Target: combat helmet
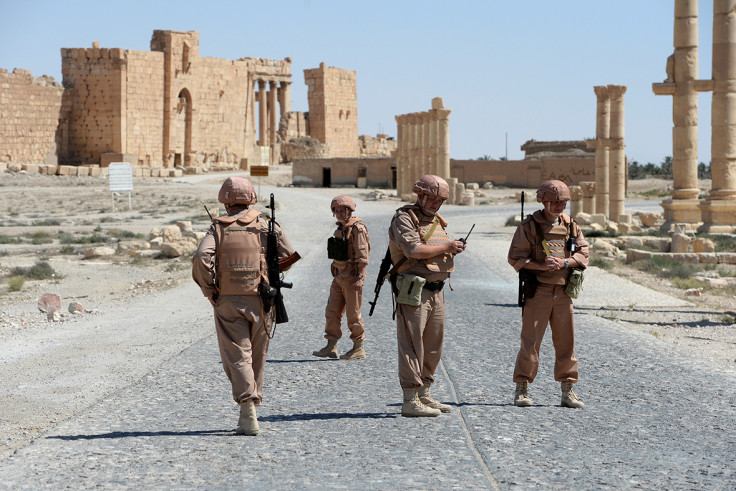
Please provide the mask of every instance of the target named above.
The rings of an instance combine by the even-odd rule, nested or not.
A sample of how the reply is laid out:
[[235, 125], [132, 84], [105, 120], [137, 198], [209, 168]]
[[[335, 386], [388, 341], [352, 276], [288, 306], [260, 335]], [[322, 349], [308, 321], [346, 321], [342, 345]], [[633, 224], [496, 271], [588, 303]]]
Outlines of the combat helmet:
[[542, 182], [536, 193], [537, 197], [537, 202], [562, 201], [569, 201], [571, 197], [570, 191], [567, 185], [563, 182], [559, 180], [550, 180]]
[[330, 207], [334, 213], [336, 207], [347, 207], [351, 212], [355, 212], [356, 208], [356, 205], [353, 199], [348, 196], [340, 195], [332, 199]]
[[241, 177], [228, 177], [222, 185], [218, 195], [218, 201], [226, 205], [233, 205], [237, 204], [246, 205], [252, 205], [257, 203], [257, 197], [254, 188], [249, 180]]
[[417, 194], [422, 193], [427, 195], [436, 196], [444, 200], [449, 199], [449, 184], [442, 178], [435, 175], [425, 175], [414, 184], [412, 191]]

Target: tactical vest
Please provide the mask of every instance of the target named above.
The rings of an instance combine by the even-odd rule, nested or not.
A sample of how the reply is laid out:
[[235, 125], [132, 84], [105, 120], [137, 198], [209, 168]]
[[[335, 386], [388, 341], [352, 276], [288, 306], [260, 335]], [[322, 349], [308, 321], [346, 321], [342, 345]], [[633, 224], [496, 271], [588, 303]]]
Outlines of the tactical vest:
[[258, 295], [258, 285], [262, 282], [268, 283], [265, 241], [265, 235], [258, 219], [262, 215], [259, 211], [251, 209], [244, 216], [227, 216], [219, 217], [214, 220], [214, 228], [216, 244], [216, 273], [218, 281], [218, 290], [220, 295]]
[[[435, 213], [434, 219], [425, 225], [420, 225], [420, 222], [415, 212], [420, 212], [419, 208], [414, 205], [407, 205], [398, 209], [394, 216], [394, 220], [401, 212], [407, 213], [414, 224], [423, 243], [430, 244], [437, 244], [451, 241], [446, 231], [447, 222], [443, 219], [439, 213]], [[429, 271], [447, 273], [454, 271], [454, 255], [449, 253], [443, 253], [436, 256], [425, 259], [407, 259], [397, 270], [398, 275], [408, 270], [418, 263], [424, 264]], [[389, 240], [389, 247], [391, 254], [392, 264], [397, 264], [401, 259], [405, 257], [403, 252], [399, 245], [392, 240]]]
[[[561, 215], [560, 223], [556, 223], [547, 231], [543, 232], [544, 237], [537, 237], [537, 226], [532, 222], [536, 220], [532, 217], [530, 224], [533, 234], [536, 238], [535, 247], [535, 261], [543, 262], [546, 255], [541, 240], [545, 239], [551, 256], [563, 258], [569, 257], [568, 252], [565, 248], [566, 242], [568, 238], [569, 222], [569, 218], [566, 219], [565, 215]], [[565, 285], [570, 270], [564, 269], [553, 271], [541, 271], [537, 272], [538, 279], [541, 283], [559, 285]], [[539, 224], [540, 228], [545, 225]]]
[[328, 258], [333, 260], [338, 269], [356, 257], [355, 248], [355, 234], [359, 233], [358, 226], [361, 225], [365, 231], [368, 247], [370, 252], [370, 241], [367, 228], [362, 220], [358, 219], [349, 221], [347, 226], [339, 226], [328, 240]]

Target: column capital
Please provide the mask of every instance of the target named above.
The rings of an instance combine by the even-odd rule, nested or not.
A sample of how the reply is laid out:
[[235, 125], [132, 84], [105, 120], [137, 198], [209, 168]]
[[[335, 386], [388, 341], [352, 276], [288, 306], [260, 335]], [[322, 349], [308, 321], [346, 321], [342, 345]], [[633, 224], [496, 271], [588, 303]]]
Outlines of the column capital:
[[594, 86], [594, 91], [596, 95], [599, 99], [606, 99], [610, 97], [609, 90], [609, 86]]
[[607, 85], [608, 88], [610, 96], [613, 99], [622, 97], [625, 93], [627, 89], [627, 85]]
[[262, 90], [266, 88], [266, 80], [264, 79], [259, 79], [261, 78], [257, 79], [258, 87]]

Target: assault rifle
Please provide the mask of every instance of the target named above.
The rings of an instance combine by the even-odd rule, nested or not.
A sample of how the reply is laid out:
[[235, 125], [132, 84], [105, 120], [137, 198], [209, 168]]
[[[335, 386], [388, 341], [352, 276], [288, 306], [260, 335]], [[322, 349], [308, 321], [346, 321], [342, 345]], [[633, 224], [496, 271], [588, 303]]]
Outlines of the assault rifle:
[[382, 286], [392, 266], [391, 255], [390, 248], [387, 248], [386, 254], [381, 263], [379, 270], [375, 288], [374, 289], [375, 296], [373, 301], [369, 303], [371, 307], [369, 312], [369, 316], [372, 316], [377, 303]]
[[278, 235], [275, 229], [275, 204], [273, 192], [270, 196], [270, 203], [265, 207], [271, 209], [271, 215], [268, 225], [267, 246], [266, 257], [267, 261], [269, 285], [262, 283], [258, 287], [265, 306], [269, 309], [273, 306], [275, 309], [275, 320], [276, 324], [285, 323], [289, 321], [288, 315], [285, 308], [281, 291], [282, 288], [292, 288], [293, 284], [282, 280], [279, 264], [278, 249]]

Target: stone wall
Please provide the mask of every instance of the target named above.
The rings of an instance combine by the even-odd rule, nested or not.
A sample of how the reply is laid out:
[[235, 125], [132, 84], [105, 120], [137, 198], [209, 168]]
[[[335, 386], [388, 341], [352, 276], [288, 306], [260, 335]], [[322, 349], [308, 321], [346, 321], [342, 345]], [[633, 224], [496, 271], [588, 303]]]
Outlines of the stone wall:
[[[357, 157], [353, 158], [295, 159], [292, 165], [293, 184], [299, 186], [330, 187], [334, 186], [339, 187], [353, 186], [360, 187], [392, 187], [396, 185], [394, 181], [396, 162], [394, 158], [386, 157]], [[329, 178], [329, 183], [325, 182], [325, 178]]]
[[48, 76], [33, 77], [29, 71], [16, 68], [11, 74], [5, 69], [0, 69], [0, 133], [0, 162], [11, 163], [38, 163], [55, 164], [57, 160], [57, 142], [56, 137], [62, 105], [63, 87]]
[[383, 134], [379, 134], [375, 137], [367, 135], [359, 135], [359, 147], [361, 156], [390, 156], [395, 155], [397, 148], [397, 140], [388, 138], [388, 135]]
[[319, 68], [315, 69], [304, 70], [305, 82], [308, 87], [309, 118], [310, 136], [316, 138], [321, 142], [330, 145], [330, 157], [354, 157], [360, 155], [358, 144], [358, 126], [356, 72], [332, 67], [326, 67], [325, 63], [321, 63]]
[[537, 188], [542, 181], [552, 179], [559, 179], [570, 185], [578, 185], [582, 181], [595, 180], [595, 160], [594, 155], [580, 158], [571, 157], [563, 158], [538, 158], [526, 160], [511, 161], [491, 160], [460, 160], [450, 159], [450, 175], [462, 183], [476, 182], [480, 185], [488, 181], [501, 185], [517, 187]]

